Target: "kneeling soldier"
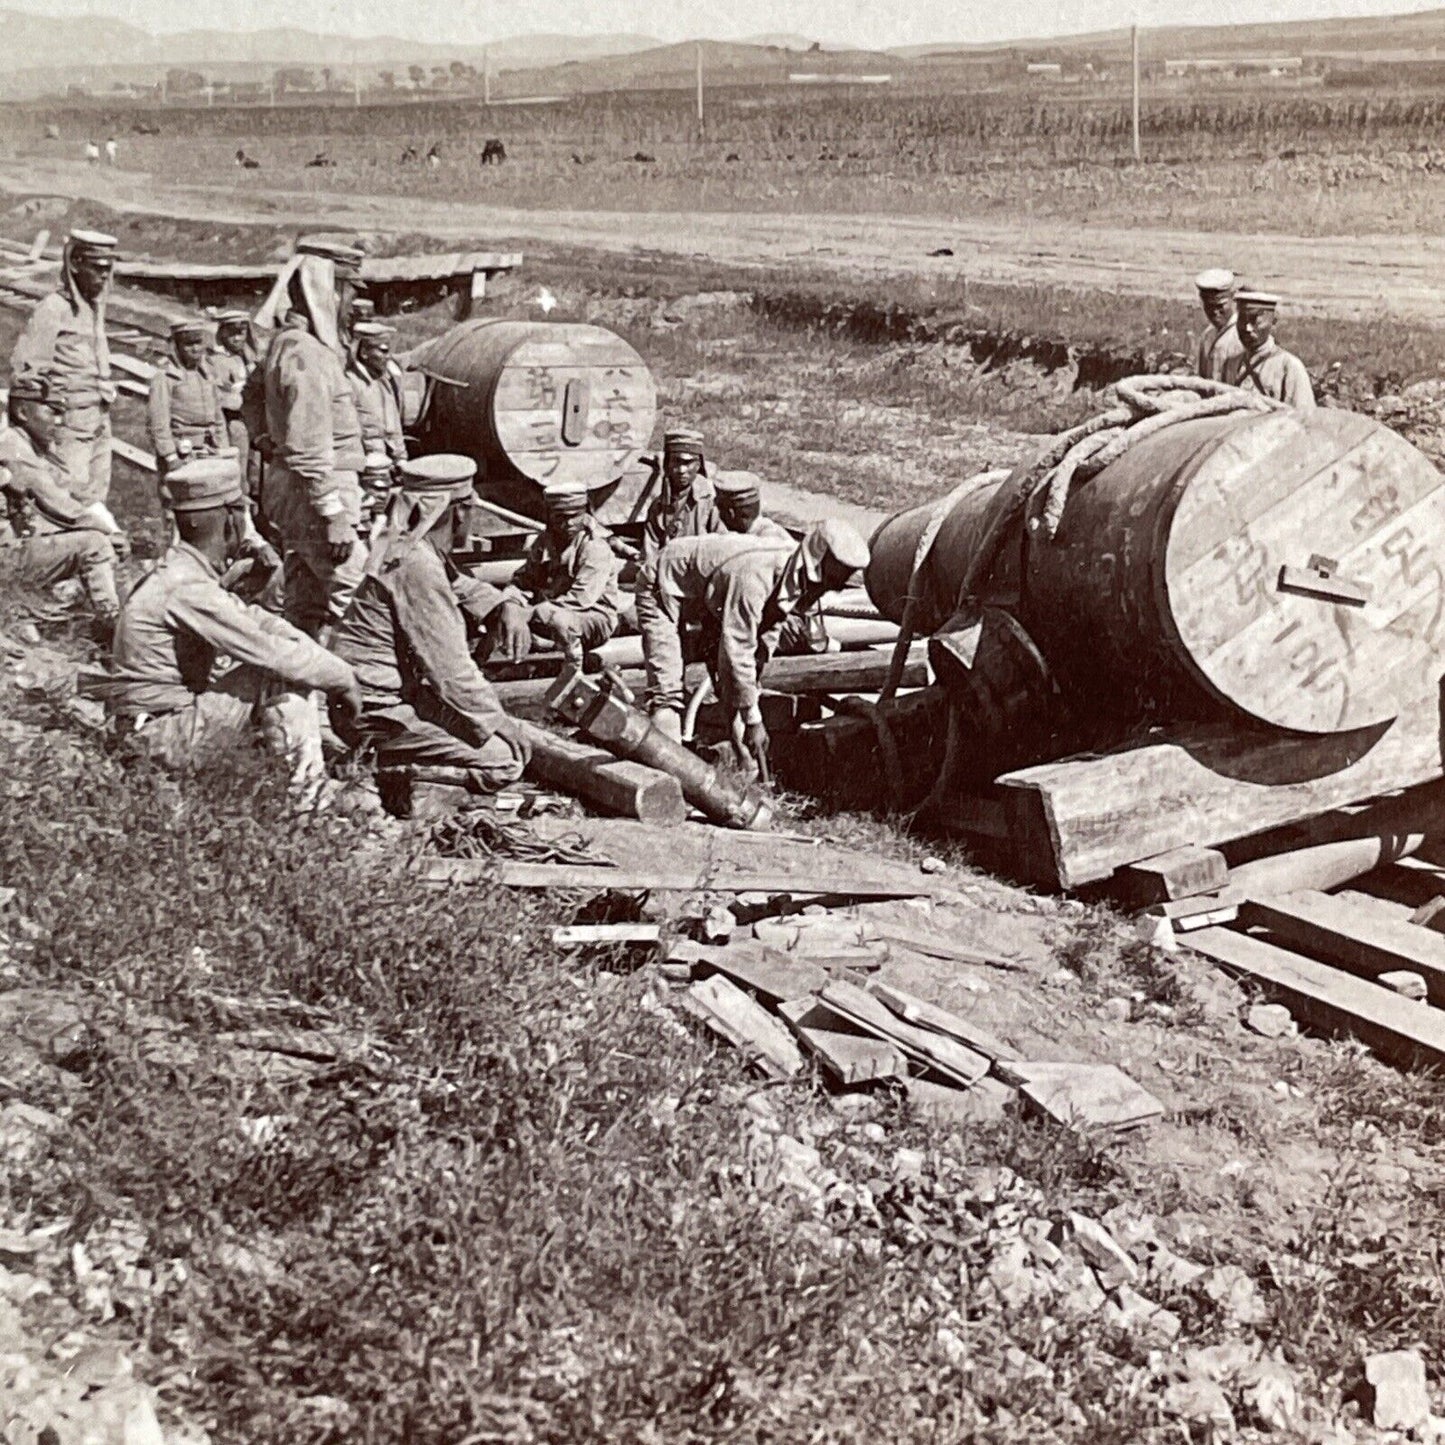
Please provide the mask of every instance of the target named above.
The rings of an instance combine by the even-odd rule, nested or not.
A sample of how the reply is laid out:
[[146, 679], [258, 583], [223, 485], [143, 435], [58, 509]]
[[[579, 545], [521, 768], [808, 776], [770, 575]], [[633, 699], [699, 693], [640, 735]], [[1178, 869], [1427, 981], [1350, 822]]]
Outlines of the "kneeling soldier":
[[[176, 468], [168, 478], [178, 538], [125, 601], [116, 629], [110, 695], [121, 733], [170, 768], [187, 769], [206, 751], [228, 747], [254, 731], [292, 763], [292, 786], [308, 798], [321, 787], [324, 771], [318, 713], [309, 693], [319, 689], [330, 699], [334, 716], [355, 716], [361, 703], [351, 666], [283, 620], [237, 598], [222, 586], [220, 576], [239, 552], [246, 534], [248, 511], [235, 458], [211, 458]], [[233, 665], [217, 673], [217, 658], [225, 658]]]
[[493, 792], [519, 779], [531, 753], [526, 728], [503, 711], [496, 695], [470, 656], [465, 620], [457, 597], [466, 590], [450, 556], [469, 529], [476, 464], [462, 456], [434, 455], [405, 462], [398, 468], [401, 480], [369, 551], [362, 580], [333, 641], [338, 654], [357, 671], [363, 702], [359, 717], [332, 714], [334, 731], [352, 748], [372, 750], [379, 766], [432, 765], [467, 768], [484, 788]]
[[108, 636], [119, 609], [114, 570], [117, 555], [128, 555], [128, 543], [103, 507], [87, 508], [76, 503], [67, 487], [66, 474], [52, 447], [65, 414], [64, 398], [52, 394], [50, 379], [33, 373], [14, 379], [7, 403], [9, 425], [0, 435], [0, 485], [5, 492], [13, 533], [18, 540], [17, 557], [21, 584], [38, 594], [71, 577], [80, 581], [95, 616], [98, 632]]

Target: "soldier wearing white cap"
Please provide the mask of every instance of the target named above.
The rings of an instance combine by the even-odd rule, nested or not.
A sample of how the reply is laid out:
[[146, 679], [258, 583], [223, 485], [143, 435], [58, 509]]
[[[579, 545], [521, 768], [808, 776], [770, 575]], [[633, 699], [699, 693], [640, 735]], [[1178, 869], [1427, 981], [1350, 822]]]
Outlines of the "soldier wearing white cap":
[[206, 325], [200, 319], [187, 319], [171, 325], [171, 355], [159, 364], [151, 377], [147, 405], [147, 428], [157, 462], [163, 507], [166, 493], [165, 478], [171, 469], [194, 455], [213, 454], [228, 443], [227, 429], [219, 388], [210, 368]]
[[659, 727], [675, 735], [683, 698], [683, 654], [678, 627], [685, 602], [700, 602], [714, 624], [718, 638], [714, 680], [720, 703], [731, 722], [735, 746], [751, 757], [762, 780], [769, 780], [769, 740], [760, 709], [760, 672], [777, 650], [779, 635], [789, 619], [809, 609], [827, 593], [841, 588], [869, 559], [868, 545], [851, 526], [835, 518], [812, 526], [801, 543], [785, 547], [766, 540], [728, 536], [679, 539], [666, 547], [657, 562], [653, 580], [658, 614], [643, 637], [650, 682], [657, 680], [648, 701]]
[[466, 768], [489, 791], [518, 780], [531, 754], [527, 729], [506, 713], [469, 652], [466, 622], [457, 597], [465, 590], [450, 555], [467, 534], [474, 502], [475, 463], [463, 456], [433, 455], [401, 463], [400, 480], [367, 556], [364, 577], [333, 642], [337, 653], [355, 668], [364, 702], [359, 717], [333, 716], [334, 730], [352, 747], [371, 750], [380, 766], [434, 765]]
[[291, 761], [293, 787], [305, 798], [312, 798], [324, 780], [319, 720], [310, 693], [319, 689], [331, 699], [333, 716], [355, 716], [361, 701], [351, 666], [280, 618], [241, 601], [221, 585], [221, 575], [239, 552], [246, 534], [248, 511], [234, 457], [201, 458], [174, 468], [169, 478], [178, 537], [123, 604], [115, 633], [110, 699], [121, 733], [168, 767], [183, 770], [195, 765], [206, 753], [225, 750], [253, 732]]
[[351, 301], [358, 283], [362, 252], [333, 242], [303, 239], [257, 316], [259, 325], [282, 325], [282, 306], [290, 307], [283, 326], [274, 337], [264, 363], [265, 427], [269, 452], [261, 504], [268, 523], [280, 536], [284, 562], [285, 616], [309, 635], [320, 636], [340, 621], [361, 578], [366, 555], [358, 532], [362, 519], [361, 474], [366, 463], [355, 394], [345, 375], [345, 341]]
[[229, 445], [237, 449], [242, 476], [249, 494], [255, 497], [257, 477], [251, 464], [251, 439], [245, 416], [245, 396], [247, 383], [259, 362], [250, 315], [245, 310], [226, 309], [213, 313], [216, 331], [216, 344], [209, 357], [209, 365], [218, 389]]
[[83, 506], [107, 501], [111, 478], [111, 407], [117, 395], [105, 327], [105, 302], [116, 259], [117, 242], [112, 235], [77, 229], [68, 236], [63, 249], [58, 291], [37, 304], [15, 345], [11, 364], [13, 374], [41, 373], [50, 379], [52, 388], [65, 396], [66, 411], [53, 447], [65, 471], [71, 496]]
[[397, 380], [390, 367], [390, 339], [396, 328], [376, 321], [354, 322], [346, 376], [355, 394], [366, 462], [362, 478], [363, 487], [370, 493], [383, 496], [389, 489], [394, 466], [408, 459], [402, 424], [402, 398]]
[[1209, 324], [1198, 340], [1196, 346], [1196, 374], [1203, 378], [1218, 381], [1223, 379], [1226, 361], [1243, 350], [1236, 326], [1236, 303], [1237, 279], [1232, 271], [1225, 269], [1211, 269], [1200, 273], [1195, 280], [1202, 308]]
[[527, 656], [533, 636], [561, 648], [567, 661], [580, 667], [585, 653], [605, 643], [617, 631], [622, 605], [618, 563], [601, 526], [590, 514], [587, 488], [580, 482], [553, 483], [545, 489], [546, 527], [532, 542], [489, 627], [490, 640], [512, 660]]
[[1237, 325], [1243, 349], [1227, 362], [1223, 379], [1228, 384], [1254, 391], [1301, 410], [1315, 409], [1316, 403], [1308, 371], [1300, 359], [1280, 346], [1272, 334], [1280, 298], [1276, 295], [1258, 291], [1240, 291], [1237, 296], [1238, 310]]
[[119, 608], [115, 577], [116, 557], [129, 555], [128, 541], [103, 509], [82, 508], [67, 490], [63, 471], [51, 448], [64, 416], [64, 398], [52, 396], [48, 379], [35, 373], [16, 378], [9, 391], [7, 406], [9, 425], [0, 431], [0, 489], [4, 494], [15, 542], [20, 583], [39, 597], [60, 582], [73, 578], [79, 581], [94, 613], [98, 633], [108, 637]]

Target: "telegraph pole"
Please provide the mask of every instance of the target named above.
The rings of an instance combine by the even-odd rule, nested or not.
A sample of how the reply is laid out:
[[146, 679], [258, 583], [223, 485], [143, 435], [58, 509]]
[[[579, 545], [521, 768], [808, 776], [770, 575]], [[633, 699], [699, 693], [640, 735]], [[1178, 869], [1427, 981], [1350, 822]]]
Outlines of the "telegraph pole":
[[696, 44], [696, 111], [697, 119], [700, 124], [704, 121], [703, 74], [703, 49], [701, 41]]
[[1132, 139], [1133, 159], [1137, 164], [1142, 158], [1140, 128], [1140, 64], [1139, 27], [1137, 23], [1132, 26], [1131, 37], [1132, 65]]
[[483, 75], [484, 105], [490, 106], [491, 102], [490, 89], [490, 48], [485, 46], [483, 57]]

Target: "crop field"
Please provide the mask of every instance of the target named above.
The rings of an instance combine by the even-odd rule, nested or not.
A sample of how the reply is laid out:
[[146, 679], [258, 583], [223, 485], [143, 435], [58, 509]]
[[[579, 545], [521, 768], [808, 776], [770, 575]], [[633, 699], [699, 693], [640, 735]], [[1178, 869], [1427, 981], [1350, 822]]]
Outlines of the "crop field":
[[[1438, 231], [1445, 216], [1445, 149], [1436, 140], [1445, 105], [1438, 91], [1385, 93], [1317, 88], [1145, 92], [1142, 165], [1132, 165], [1128, 95], [1117, 89], [910, 94], [839, 88], [827, 94], [776, 88], [718, 90], [708, 98], [706, 125], [697, 122], [690, 94], [676, 92], [589, 95], [530, 106], [431, 101], [346, 108], [332, 104], [180, 109], [7, 107], [0, 115], [0, 147], [9, 156], [76, 158], [88, 134], [122, 136], [121, 167], [190, 182], [232, 178], [239, 191], [269, 187], [402, 194], [505, 205], [610, 210], [802, 210], [871, 213], [1006, 213], [1179, 227], [1331, 234]], [[501, 166], [480, 166], [481, 145], [492, 136], [505, 141], [509, 159]], [[406, 147], [439, 149], [437, 166], [400, 159]], [[138, 120], [159, 125], [158, 137], [132, 133]], [[240, 150], [259, 163], [255, 169], [238, 168]], [[44, 139], [50, 125], [60, 128], [60, 141]]]

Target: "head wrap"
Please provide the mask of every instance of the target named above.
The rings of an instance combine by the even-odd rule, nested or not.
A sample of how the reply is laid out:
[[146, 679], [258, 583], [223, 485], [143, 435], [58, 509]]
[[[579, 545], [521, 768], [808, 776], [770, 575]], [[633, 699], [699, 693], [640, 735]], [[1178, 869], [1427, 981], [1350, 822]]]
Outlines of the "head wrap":
[[438, 454], [408, 460], [398, 466], [400, 481], [391, 496], [381, 526], [373, 540], [365, 568], [366, 575], [375, 577], [400, 565], [454, 503], [473, 497], [477, 465], [471, 458], [455, 454]]
[[338, 278], [337, 266], [332, 258], [309, 252], [298, 252], [282, 269], [265, 301], [255, 315], [256, 325], [269, 330], [277, 329], [290, 306], [290, 282], [298, 277], [303, 300], [303, 312], [310, 330], [325, 345], [334, 350], [340, 349]]

